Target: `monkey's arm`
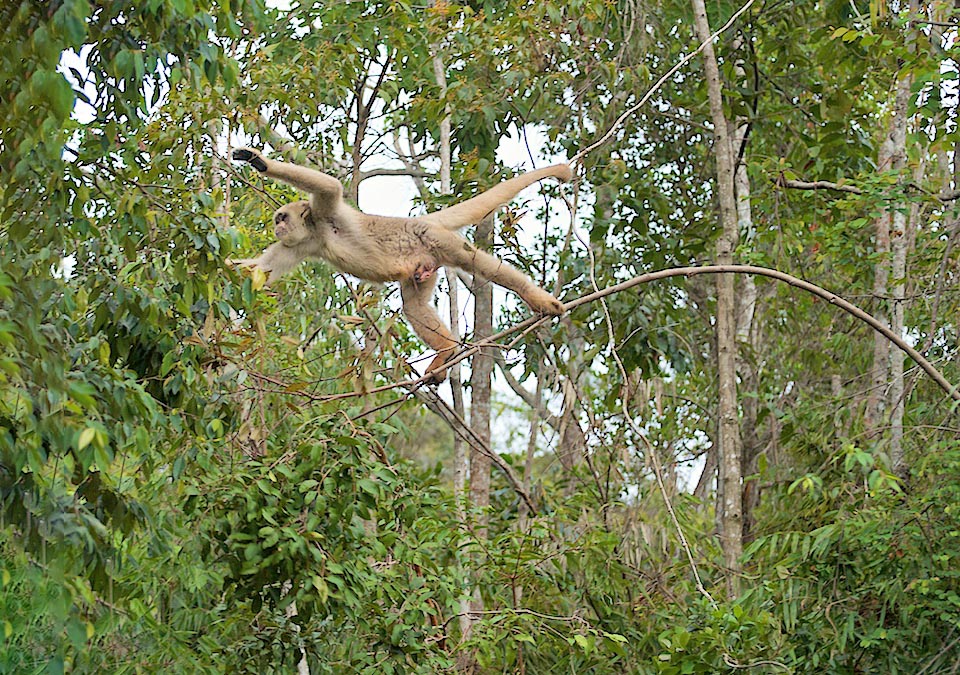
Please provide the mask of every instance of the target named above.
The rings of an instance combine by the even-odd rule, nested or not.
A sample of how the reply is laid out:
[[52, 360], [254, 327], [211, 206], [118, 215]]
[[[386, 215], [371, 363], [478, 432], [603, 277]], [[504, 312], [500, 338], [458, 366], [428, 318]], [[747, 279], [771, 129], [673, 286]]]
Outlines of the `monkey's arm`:
[[232, 156], [235, 160], [248, 162], [258, 171], [269, 177], [285, 182], [305, 192], [316, 195], [326, 202], [337, 203], [341, 199], [343, 189], [341, 184], [336, 178], [312, 169], [264, 157], [259, 151], [251, 148], [238, 148], [233, 151]]
[[233, 264], [252, 269], [259, 268], [268, 274], [267, 284], [271, 284], [302, 262], [307, 257], [300, 253], [298, 249], [293, 247], [288, 247], [281, 243], [277, 242], [268, 247], [258, 258], [229, 261]]

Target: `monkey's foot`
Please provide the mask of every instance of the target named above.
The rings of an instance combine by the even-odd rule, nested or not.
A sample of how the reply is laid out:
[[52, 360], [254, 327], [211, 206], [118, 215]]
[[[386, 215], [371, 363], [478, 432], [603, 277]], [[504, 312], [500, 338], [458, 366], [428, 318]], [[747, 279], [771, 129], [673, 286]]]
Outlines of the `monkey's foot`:
[[232, 156], [234, 160], [249, 162], [256, 170], [262, 173], [268, 169], [265, 161], [260, 153], [254, 150], [247, 148], [238, 148], [233, 151]]
[[559, 300], [540, 288], [536, 288], [534, 291], [524, 296], [524, 299], [535, 313], [558, 316], [564, 314], [565, 311], [563, 305]]

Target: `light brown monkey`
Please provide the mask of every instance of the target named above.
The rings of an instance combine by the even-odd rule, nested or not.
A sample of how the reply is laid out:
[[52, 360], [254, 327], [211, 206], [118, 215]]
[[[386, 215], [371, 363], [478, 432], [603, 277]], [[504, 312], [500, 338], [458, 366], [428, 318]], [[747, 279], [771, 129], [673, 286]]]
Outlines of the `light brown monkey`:
[[238, 148], [233, 151], [233, 159], [246, 162], [265, 175], [289, 184], [309, 194], [309, 199], [283, 205], [274, 214], [274, 232], [279, 241], [269, 247], [257, 258], [235, 261], [238, 265], [263, 269], [271, 283], [306, 259], [324, 259], [341, 271], [361, 279], [378, 282], [400, 281], [404, 314], [414, 330], [437, 354], [426, 370], [437, 383], [446, 377], [444, 365], [453, 353], [458, 342], [441, 320], [431, 303], [438, 267], [455, 266], [488, 279], [516, 292], [535, 312], [554, 315], [563, 314], [563, 304], [515, 268], [478, 249], [455, 231], [479, 221], [534, 182], [550, 176], [567, 182], [573, 174], [569, 165], [560, 164], [516, 176], [469, 200], [424, 216], [408, 218], [367, 215], [352, 208], [342, 200], [342, 185], [337, 179], [318, 171], [265, 157], [254, 148]]

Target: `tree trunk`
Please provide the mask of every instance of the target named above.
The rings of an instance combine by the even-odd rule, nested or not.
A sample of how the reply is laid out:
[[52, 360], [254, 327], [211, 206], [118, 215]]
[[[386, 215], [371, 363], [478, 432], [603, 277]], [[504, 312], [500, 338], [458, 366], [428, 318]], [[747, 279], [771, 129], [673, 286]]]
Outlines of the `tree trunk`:
[[[892, 228], [890, 235], [892, 256], [891, 273], [894, 285], [891, 291], [891, 330], [898, 335], [903, 335], [907, 276], [907, 256], [914, 240], [911, 230], [916, 227], [916, 221], [919, 217], [919, 205], [915, 203], [905, 212], [902, 204], [895, 205], [892, 217]], [[893, 470], [899, 477], [905, 478], [908, 472], [903, 449], [903, 421], [905, 405], [904, 368], [904, 353], [895, 349], [890, 353], [890, 457]], [[894, 151], [892, 168], [902, 173], [906, 166], [908, 111], [913, 75], [906, 71], [898, 77], [895, 96], [895, 102], [891, 117], [891, 138]], [[919, 185], [923, 176], [923, 164], [920, 163], [913, 178]], [[918, 11], [917, 0], [911, 0], [909, 10], [912, 17]], [[906, 26], [908, 45], [913, 43], [912, 27]]]
[[[727, 588], [731, 597], [738, 595], [740, 586], [742, 543], [742, 473], [736, 373], [737, 350], [736, 339], [736, 306], [733, 275], [718, 275], [716, 280], [717, 310], [716, 335], [718, 359], [718, 414], [719, 486], [723, 493], [720, 508], [721, 540], [727, 572]], [[692, 0], [698, 37], [705, 44], [703, 56], [714, 134], [714, 150], [717, 172], [716, 186], [719, 198], [722, 227], [716, 249], [716, 264], [731, 264], [738, 239], [737, 209], [734, 179], [735, 171], [735, 157], [723, 108], [722, 89], [718, 65], [710, 37], [711, 33], [703, 0]]]
[[[905, 270], [905, 241], [906, 221], [899, 205], [895, 204], [877, 218], [875, 225], [875, 253], [879, 254], [875, 268], [873, 294], [878, 303], [875, 313], [876, 318], [898, 332], [902, 329], [902, 315], [900, 329], [894, 328], [890, 315], [891, 309], [888, 304], [890, 277], [892, 272], [895, 285], [902, 295], [903, 274]], [[877, 165], [880, 171], [901, 171], [905, 165], [907, 115], [912, 77], [908, 74], [901, 74], [896, 81], [893, 105], [878, 155]], [[869, 392], [865, 412], [865, 425], [868, 435], [875, 436], [883, 422], [887, 399], [884, 395], [892, 373], [893, 361], [899, 361], [902, 373], [902, 357], [891, 353], [888, 340], [879, 333], [875, 333]], [[898, 304], [894, 298], [892, 313], [898, 312]], [[899, 250], [891, 256], [895, 245]], [[895, 400], [891, 391], [890, 401]]]
[[[494, 361], [488, 350], [483, 349], [473, 358], [471, 372], [471, 427], [484, 444], [490, 446], [491, 384]], [[474, 275], [474, 288], [475, 315], [473, 336], [475, 340], [480, 340], [493, 334], [493, 290], [491, 282], [478, 275]], [[470, 457], [470, 503], [473, 508], [483, 510], [489, 506], [490, 473], [491, 459], [473, 450]], [[485, 218], [476, 228], [475, 243], [480, 249], [492, 250], [494, 220], [492, 215]], [[479, 537], [485, 536], [487, 516], [479, 513], [476, 532]]]
[[[754, 277], [747, 275], [736, 281], [741, 285], [737, 298], [736, 321], [736, 338], [738, 345], [749, 345], [753, 357], [749, 360], [741, 358], [741, 353], [737, 353], [737, 368], [742, 389], [748, 393], [743, 402], [743, 411], [741, 429], [742, 448], [741, 469], [743, 474], [749, 476], [757, 474], [757, 460], [761, 445], [757, 425], [759, 409], [759, 397], [755, 395], [759, 379], [757, 361], [759, 349], [759, 328], [755, 322], [758, 293]], [[745, 159], [747, 152], [742, 147], [747, 141], [749, 130], [749, 121], [743, 117], [737, 117], [731, 129], [733, 158], [742, 158], [736, 165], [734, 178], [737, 216], [737, 232], [749, 233], [753, 231], [751, 200], [751, 187]], [[753, 528], [753, 512], [760, 502], [759, 480], [744, 484], [742, 499], [744, 541], [750, 541]], [[745, 88], [750, 86], [742, 64], [739, 60], [735, 65], [734, 70], [738, 79]], [[742, 39], [738, 37], [734, 48], [739, 48]]]
[[[491, 448], [491, 386], [494, 361], [488, 350], [484, 349], [474, 356], [471, 365], [471, 410], [470, 421], [472, 429], [483, 443]], [[486, 511], [489, 505], [491, 459], [475, 450], [470, 451], [470, 505], [475, 511], [474, 534], [479, 539], [486, 538], [488, 517]], [[493, 291], [491, 282], [479, 275], [474, 275], [474, 301], [475, 305], [474, 340], [480, 340], [493, 334]], [[489, 214], [476, 228], [475, 243], [480, 249], [492, 250], [494, 216]], [[484, 611], [483, 600], [478, 586], [474, 591], [471, 607], [473, 611]]]
[[[453, 487], [458, 519], [464, 532], [466, 531], [466, 481], [469, 469], [469, 457], [465, 443], [459, 435], [454, 434], [454, 456]], [[446, 195], [451, 194], [451, 126], [449, 106], [445, 106], [446, 116], [441, 120], [439, 129], [440, 193]], [[473, 631], [473, 617], [469, 612], [471, 605], [469, 577], [461, 567], [458, 571], [464, 592], [460, 599], [459, 624], [462, 640], [470, 639]], [[445, 275], [448, 285], [450, 328], [453, 335], [460, 338], [458, 280], [456, 270], [452, 268], [444, 268]], [[447, 370], [452, 393], [454, 410], [461, 419], [466, 419], [461, 376], [461, 366], [459, 362]], [[443, 62], [435, 48], [432, 63], [436, 81], [444, 98], [447, 92], [447, 83]], [[463, 673], [473, 671], [476, 666], [474, 654], [464, 653], [458, 666]]]

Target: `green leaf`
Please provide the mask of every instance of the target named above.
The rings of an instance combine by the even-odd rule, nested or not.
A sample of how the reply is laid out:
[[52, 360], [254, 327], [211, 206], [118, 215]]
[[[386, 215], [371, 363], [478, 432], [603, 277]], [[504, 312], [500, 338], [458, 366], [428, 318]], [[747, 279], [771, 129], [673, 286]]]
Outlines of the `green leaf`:
[[87, 427], [80, 433], [77, 445], [77, 450], [82, 450], [88, 446], [93, 441], [96, 436], [97, 430], [92, 427]]

